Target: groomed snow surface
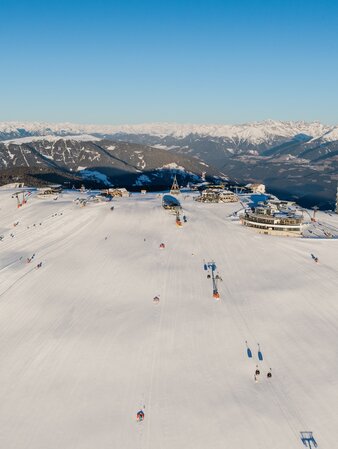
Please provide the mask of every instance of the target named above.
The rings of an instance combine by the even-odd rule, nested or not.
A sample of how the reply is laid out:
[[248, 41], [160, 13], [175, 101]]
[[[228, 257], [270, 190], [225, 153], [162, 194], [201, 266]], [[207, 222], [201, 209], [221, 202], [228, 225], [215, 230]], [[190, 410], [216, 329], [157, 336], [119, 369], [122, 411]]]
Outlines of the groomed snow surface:
[[[65, 193], [56, 200], [31, 197], [26, 205], [18, 210], [11, 191], [1, 190], [0, 195], [0, 293], [0, 423], [0, 447], [6, 449], [286, 449], [304, 448], [300, 438], [300, 431], [311, 431], [320, 449], [338, 448], [338, 359], [337, 355], [338, 277], [337, 240], [292, 239], [260, 235], [227, 218], [239, 204], [200, 204], [181, 194], [183, 212], [189, 220], [180, 227], [175, 226], [175, 217], [161, 208], [161, 199], [155, 194], [139, 195], [81, 208], [72, 201], [80, 192]], [[223, 282], [219, 283], [220, 301], [213, 299], [211, 281], [204, 270], [204, 262], [214, 261]], [[146, 419], [141, 423], [136, 422], [136, 412], [142, 408]], [[258, 383], [253, 382], [257, 363], [261, 372]], [[258, 342], [263, 355], [263, 361], [257, 361]], [[247, 357], [246, 339], [253, 355], [252, 360]], [[338, 225], [338, 217], [331, 216], [330, 225]], [[320, 259], [316, 264], [311, 257], [311, 252]], [[153, 303], [154, 296], [159, 296], [160, 303]], [[272, 379], [266, 376], [272, 367]], [[318, 213], [324, 221], [327, 215]]]

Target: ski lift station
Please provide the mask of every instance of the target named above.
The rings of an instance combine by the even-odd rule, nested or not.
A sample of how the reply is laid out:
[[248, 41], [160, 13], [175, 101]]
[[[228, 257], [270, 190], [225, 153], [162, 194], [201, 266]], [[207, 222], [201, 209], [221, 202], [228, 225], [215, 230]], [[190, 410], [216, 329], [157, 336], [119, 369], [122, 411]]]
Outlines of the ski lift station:
[[247, 210], [241, 218], [241, 221], [243, 225], [253, 228], [260, 233], [274, 235], [298, 237], [302, 235], [303, 219], [302, 215], [298, 215], [295, 211], [282, 211], [278, 209], [276, 205], [268, 203], [268, 204], [260, 205], [249, 211]]
[[162, 205], [164, 209], [176, 211], [181, 210], [181, 205], [178, 199], [172, 195], [167, 194], [162, 197]]

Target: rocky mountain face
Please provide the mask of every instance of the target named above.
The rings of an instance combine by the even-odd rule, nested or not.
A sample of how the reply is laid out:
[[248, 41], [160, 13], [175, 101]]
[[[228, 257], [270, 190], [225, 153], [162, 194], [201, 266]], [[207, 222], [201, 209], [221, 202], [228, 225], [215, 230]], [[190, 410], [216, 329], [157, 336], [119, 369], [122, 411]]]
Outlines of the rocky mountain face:
[[[25, 164], [24, 156], [28, 150], [33, 162], [41, 166], [68, 167], [73, 173], [81, 171], [81, 167], [95, 167], [113, 177], [118, 173], [133, 173], [133, 183], [142, 172], [155, 170], [167, 164], [174, 163], [195, 174], [200, 174], [202, 170], [220, 176], [225, 175], [240, 182], [263, 182], [273, 192], [286, 197], [293, 197], [305, 205], [309, 206], [318, 205], [323, 208], [333, 207], [338, 179], [338, 128], [318, 123], [269, 121], [239, 125], [201, 125], [157, 124], [113, 126], [62, 124], [20, 123], [0, 123], [0, 140], [26, 137], [35, 143], [21, 142], [22, 151], [16, 147], [17, 164]], [[55, 137], [57, 143], [57, 136], [62, 136], [62, 140], [54, 145], [43, 140], [34, 141], [32, 136], [44, 136], [48, 134]], [[83, 133], [87, 134], [87, 142], [83, 151], [80, 143]], [[11, 143], [5, 142], [6, 149], [11, 151], [12, 145], [20, 145], [19, 141]], [[0, 147], [0, 163], [3, 168], [6, 163], [1, 161], [3, 151]], [[148, 176], [151, 182], [161, 177]], [[7, 152], [6, 162], [11, 165], [10, 157]], [[142, 169], [142, 156], [147, 165]], [[116, 149], [112, 151], [106, 148], [115, 145]], [[69, 133], [73, 135], [72, 139], [65, 138]], [[123, 153], [122, 148], [128, 149], [127, 153]], [[70, 143], [77, 138], [77, 144]], [[139, 153], [147, 148], [146, 153]], [[157, 161], [152, 165], [151, 160]], [[127, 164], [122, 163], [119, 158]]]
[[[79, 181], [89, 184], [106, 185], [118, 185], [137, 188], [150, 185], [154, 188], [167, 188], [172, 181], [173, 174], [177, 174], [180, 183], [185, 184], [191, 181], [198, 181], [203, 171], [209, 177], [222, 176], [221, 172], [194, 157], [177, 154], [148, 146], [125, 142], [119, 142], [87, 136], [60, 137], [48, 136], [49, 137], [33, 138], [28, 137], [11, 141], [0, 142], [0, 167], [2, 176], [8, 181], [6, 174], [18, 172], [28, 174], [34, 173], [37, 179], [45, 178], [47, 181], [60, 182], [60, 176], [65, 178], [64, 182]], [[57, 176], [59, 181], [52, 181]]]

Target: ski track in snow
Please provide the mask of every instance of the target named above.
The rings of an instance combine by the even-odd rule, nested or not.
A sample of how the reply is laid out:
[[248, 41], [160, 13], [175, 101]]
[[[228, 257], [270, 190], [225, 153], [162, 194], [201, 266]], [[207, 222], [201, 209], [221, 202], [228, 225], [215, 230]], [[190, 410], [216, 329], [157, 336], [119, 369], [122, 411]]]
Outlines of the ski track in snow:
[[[66, 193], [57, 200], [40, 200], [33, 195], [20, 210], [8, 190], [0, 193], [0, 230], [4, 238], [0, 243], [0, 314], [1, 338], [0, 393], [1, 447], [8, 449], [90, 449], [95, 448], [156, 449], [248, 449], [290, 449], [303, 447], [299, 431], [312, 430], [320, 448], [333, 449], [338, 436], [338, 361], [336, 353], [338, 308], [337, 301], [338, 274], [337, 241], [281, 238], [260, 235], [225, 218], [239, 207], [235, 204], [204, 204], [194, 202], [191, 196], [181, 200], [188, 221], [180, 228], [175, 225], [175, 217], [162, 209], [160, 199], [155, 193], [114, 200], [114, 212], [108, 204], [90, 204], [82, 209], [73, 202], [78, 193]], [[212, 283], [203, 267], [203, 261], [214, 260], [223, 282], [219, 282], [220, 301], [212, 298]], [[318, 212], [320, 220], [337, 227], [338, 219]], [[136, 423], [136, 412], [144, 408], [145, 421]], [[258, 383], [253, 382], [257, 364], [261, 372]], [[252, 360], [247, 357], [246, 339], [253, 354]], [[258, 360], [258, 342], [265, 358]], [[318, 255], [319, 264], [312, 262], [311, 253]], [[153, 304], [153, 296], [161, 297], [158, 305]], [[25, 260], [33, 254], [35, 258], [28, 264]], [[272, 379], [265, 377], [272, 367]], [[166, 249], [158, 248], [163, 241]]]

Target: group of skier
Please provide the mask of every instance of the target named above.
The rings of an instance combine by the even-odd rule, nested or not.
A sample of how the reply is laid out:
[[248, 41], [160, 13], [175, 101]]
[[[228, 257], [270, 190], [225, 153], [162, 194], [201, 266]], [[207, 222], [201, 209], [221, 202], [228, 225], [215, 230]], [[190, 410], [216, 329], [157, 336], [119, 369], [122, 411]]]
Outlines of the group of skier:
[[[145, 417], [144, 411], [145, 410], [141, 409], [137, 412], [136, 416], [136, 420], [139, 422], [141, 422], [143, 421]], [[160, 295], [156, 295], [153, 299], [153, 303], [156, 305], [158, 305], [160, 301]], [[160, 250], [161, 249], [165, 249], [166, 247], [165, 243], [163, 242], [162, 241], [159, 245]], [[146, 238], [144, 238], [144, 243], [146, 240]], [[183, 219], [186, 218], [184, 215]], [[184, 220], [185, 222], [187, 221], [185, 220]]]
[[[27, 263], [31, 263], [32, 261], [35, 257], [35, 253], [32, 253], [34, 254], [30, 257], [29, 257], [26, 259]], [[42, 262], [39, 262], [36, 266], [36, 268], [41, 268], [42, 266]]]

